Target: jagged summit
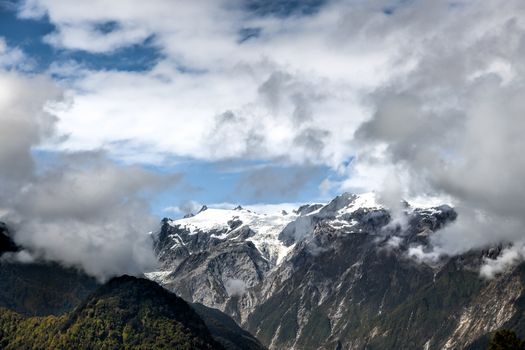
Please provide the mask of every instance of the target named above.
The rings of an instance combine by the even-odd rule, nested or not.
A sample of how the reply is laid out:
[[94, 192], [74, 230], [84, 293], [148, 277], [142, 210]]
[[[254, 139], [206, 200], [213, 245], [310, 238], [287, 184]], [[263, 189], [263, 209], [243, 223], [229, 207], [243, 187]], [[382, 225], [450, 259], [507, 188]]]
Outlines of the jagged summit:
[[383, 206], [378, 203], [376, 194], [372, 192], [360, 194], [355, 194], [346, 192], [336, 197], [323, 208], [324, 211], [338, 211], [336, 210], [354, 211], [360, 208], [382, 208]]
[[356, 194], [344, 193], [325, 204], [307, 204], [299, 207], [290, 213], [281, 211], [274, 214], [259, 214], [240, 207], [233, 209], [208, 208], [192, 217], [165, 221], [160, 232], [155, 237], [155, 248], [162, 264], [162, 270], [146, 274], [152, 279], [175, 291], [188, 300], [201, 303], [225, 311], [242, 323], [258, 301], [251, 300], [253, 291], [259, 288], [264, 288], [269, 278], [304, 254], [315, 256], [334, 249], [340, 240], [363, 240], [380, 249], [387, 246], [404, 252], [414, 243], [424, 243], [427, 237], [418, 236], [419, 231], [438, 229], [454, 216], [442, 214], [443, 210], [436, 208], [429, 210], [407, 208], [407, 214], [412, 219], [409, 232], [402, 233], [393, 229], [381, 231], [391, 220], [390, 213], [378, 201], [374, 193]]
[[[210, 208], [200, 212], [194, 216], [177, 220], [170, 220], [166, 222], [172, 229], [170, 234], [172, 250], [189, 250], [183, 254], [188, 255], [193, 251], [203, 250], [210, 244], [217, 244], [222, 241], [240, 240], [252, 242], [266, 259], [273, 261], [281, 261], [287, 253], [287, 248], [279, 241], [278, 236], [280, 232], [288, 223], [294, 219], [296, 215], [288, 215], [276, 214], [272, 215], [255, 213], [240, 206], [234, 209], [222, 209]], [[196, 241], [192, 236], [198, 237]]]
[[[380, 225], [386, 225], [391, 219], [388, 210], [379, 202], [374, 192], [359, 194], [343, 193], [326, 204], [315, 203], [300, 206], [291, 213], [284, 210], [273, 214], [260, 214], [246, 209], [239, 205], [233, 209], [223, 209], [203, 207], [196, 215], [186, 215], [183, 219], [163, 221], [166, 225], [157, 237], [157, 250], [167, 255], [171, 255], [170, 264], [184, 259], [190, 255], [227, 242], [246, 241], [253, 243], [263, 258], [267, 260], [273, 265], [281, 263], [290, 252], [296, 242], [312, 235], [315, 227], [322, 221], [336, 229], [347, 229], [351, 231], [353, 226], [356, 230], [373, 229]], [[416, 208], [407, 204], [406, 209], [412, 216], [418, 213], [430, 215], [453, 211], [450, 207], [444, 206], [432, 208]]]
[[393, 213], [384, 205], [375, 193], [354, 194], [344, 193], [325, 204], [305, 204], [287, 214], [282, 212], [271, 215], [260, 214], [244, 210], [209, 209], [191, 218], [165, 221], [156, 239], [156, 249], [163, 269], [147, 275], [188, 300], [219, 309], [230, 315], [271, 349], [332, 349], [337, 348], [360, 349], [449, 349], [459, 348], [480, 349], [489, 332], [507, 325], [516, 329], [525, 324], [520, 315], [525, 314], [518, 298], [523, 298], [525, 267], [500, 276], [494, 281], [482, 281], [478, 270], [487, 257], [496, 257], [501, 250], [474, 251], [455, 257], [437, 257], [431, 261], [420, 259], [421, 255], [432, 253], [432, 236], [455, 220], [458, 215], [451, 205], [431, 203], [425, 200], [401, 202]]

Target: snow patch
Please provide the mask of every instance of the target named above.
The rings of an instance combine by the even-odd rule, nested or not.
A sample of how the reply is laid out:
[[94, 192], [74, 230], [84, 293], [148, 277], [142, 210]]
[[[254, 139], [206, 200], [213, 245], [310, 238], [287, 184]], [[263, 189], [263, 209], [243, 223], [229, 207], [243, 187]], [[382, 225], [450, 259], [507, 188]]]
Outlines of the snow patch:
[[167, 283], [168, 281], [168, 277], [171, 272], [172, 271], [154, 271], [152, 272], [144, 273], [144, 275], [147, 279], [151, 280], [160, 284]]
[[[223, 240], [233, 236], [232, 233], [244, 226], [247, 226], [256, 233], [247, 240], [252, 242], [261, 253], [270, 260], [280, 264], [291, 249], [291, 247], [286, 247], [279, 239], [279, 235], [288, 224], [297, 218], [297, 215], [292, 213], [259, 214], [247, 209], [234, 210], [226, 209], [217, 209], [210, 208], [199, 213], [193, 217], [169, 221], [170, 225], [187, 231], [192, 235], [201, 232], [219, 231], [221, 234], [212, 233], [210, 237]], [[230, 223], [237, 220], [241, 221], [242, 225], [231, 231]]]
[[376, 193], [372, 192], [368, 192], [370, 193], [365, 193], [357, 195], [355, 197], [351, 202], [351, 203], [338, 211], [339, 215], [345, 214], [352, 213], [356, 211], [361, 208], [372, 209], [378, 209], [384, 207], [378, 202]]

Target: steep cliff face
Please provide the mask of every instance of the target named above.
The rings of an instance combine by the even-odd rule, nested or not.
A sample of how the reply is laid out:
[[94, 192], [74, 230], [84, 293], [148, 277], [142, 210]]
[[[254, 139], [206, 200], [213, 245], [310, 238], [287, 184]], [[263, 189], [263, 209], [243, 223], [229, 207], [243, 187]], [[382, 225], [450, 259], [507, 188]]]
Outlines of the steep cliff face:
[[455, 315], [455, 327], [453, 331], [443, 344], [443, 349], [454, 349], [465, 348], [479, 338], [495, 330], [502, 328], [518, 311], [518, 309], [515, 304], [517, 300], [523, 293], [524, 287], [520, 278], [516, 273], [505, 275], [484, 285], [477, 294], [463, 308], [460, 312]]
[[195, 216], [175, 221], [164, 219], [160, 232], [157, 236], [155, 244], [163, 270], [147, 274], [148, 277], [160, 283], [188, 300], [223, 310], [229, 310], [229, 314], [239, 319], [241, 311], [235, 301], [249, 289], [259, 285], [273, 268], [282, 261], [291, 248], [286, 246], [279, 240], [278, 236], [285, 226], [294, 219], [296, 215], [260, 215], [241, 208], [231, 210], [205, 209]]
[[422, 252], [429, 248], [429, 236], [456, 219], [456, 212], [447, 205], [428, 208], [416, 208], [405, 203], [404, 213], [396, 217], [376, 202], [373, 194], [360, 195], [342, 194], [326, 205], [306, 205], [287, 215], [268, 217], [245, 211], [216, 211], [204, 216], [202, 212], [191, 218], [175, 221], [166, 220], [157, 239], [157, 248], [164, 270], [149, 276], [187, 299], [222, 309], [271, 349], [437, 349], [482, 348], [490, 332], [506, 326], [519, 330], [522, 321], [518, 316], [525, 308], [519, 305], [523, 293], [524, 279], [519, 269], [490, 281], [479, 278], [479, 267], [485, 257], [497, 254], [499, 250], [471, 252], [462, 256], [424, 263], [410, 256], [415, 247]]
[[411, 245], [424, 243], [427, 230], [446, 224], [446, 220], [453, 220], [455, 216], [451, 208], [445, 207], [438, 209], [413, 211], [406, 228], [390, 225], [390, 214], [382, 208], [359, 208], [345, 213], [348, 224], [335, 222], [333, 217], [329, 216], [317, 222], [311, 236], [297, 244], [291, 257], [273, 271], [260, 288], [259, 304], [251, 311], [245, 323], [246, 327], [272, 348], [316, 349], [321, 348], [364, 348], [369, 346], [371, 338], [383, 336], [392, 339], [391, 329], [374, 325], [382, 318], [404, 303], [419, 287], [433, 285], [439, 266], [431, 267], [417, 262], [407, 257], [406, 252]]

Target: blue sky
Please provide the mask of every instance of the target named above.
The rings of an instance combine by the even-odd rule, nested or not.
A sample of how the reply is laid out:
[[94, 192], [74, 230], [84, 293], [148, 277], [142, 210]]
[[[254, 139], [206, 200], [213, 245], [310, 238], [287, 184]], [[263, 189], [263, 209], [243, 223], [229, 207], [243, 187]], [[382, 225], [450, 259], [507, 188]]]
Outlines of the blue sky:
[[[153, 35], [140, 42], [109, 53], [101, 54], [95, 54], [82, 50], [70, 50], [54, 47], [44, 42], [43, 38], [57, 29], [46, 15], [39, 18], [20, 18], [19, 13], [20, 5], [24, 0], [1, 0], [0, 5], [0, 34], [10, 46], [17, 47], [24, 51], [34, 63], [34, 71], [42, 71], [48, 69], [52, 63], [74, 61], [92, 69], [137, 71], [148, 70], [156, 63], [161, 55], [160, 51], [153, 43]], [[289, 0], [248, 0], [245, 9], [254, 15], [263, 17], [273, 15], [283, 17], [301, 15], [310, 15], [316, 12], [326, 0], [307, 0], [303, 1]], [[239, 40], [242, 41], [257, 36], [261, 28], [241, 28], [239, 32]], [[119, 24], [114, 21], [103, 21], [98, 26], [99, 31], [109, 33]]]
[[19, 48], [27, 55], [30, 62], [32, 71], [41, 72], [49, 69], [50, 65], [73, 61], [91, 69], [99, 70], [115, 70], [138, 71], [150, 69], [159, 58], [160, 53], [152, 44], [152, 39], [148, 38], [142, 42], [107, 54], [95, 54], [81, 50], [70, 50], [54, 47], [42, 39], [57, 29], [46, 16], [38, 19], [25, 19], [18, 16], [18, 5], [21, 1], [5, 1], [0, 3], [0, 34], [10, 46]]
[[[261, 193], [255, 193], [256, 191], [247, 184], [243, 184], [242, 180], [247, 171], [236, 171], [234, 167], [253, 167], [255, 163], [235, 161], [228, 165], [229, 169], [225, 168], [224, 164], [208, 162], [190, 161], [183, 162], [178, 166], [165, 168], [157, 167], [154, 171], [164, 171], [168, 172], [179, 171], [184, 174], [181, 184], [168, 191], [161, 194], [154, 203], [154, 210], [161, 213], [164, 208], [179, 204], [179, 202], [196, 201], [203, 204], [224, 203], [240, 204], [244, 205], [251, 204], [264, 204], [297, 202], [298, 203], [308, 203], [314, 201], [325, 200], [329, 197], [322, 197], [318, 188], [320, 183], [330, 171], [328, 168], [320, 167], [309, 169], [311, 176], [297, 188], [289, 191], [283, 191], [282, 185], [275, 189], [270, 185]], [[273, 166], [272, 171], [281, 178], [285, 186], [290, 186], [292, 181], [289, 177], [291, 173], [301, 171], [301, 168]], [[173, 198], [177, 198], [178, 202], [174, 203]], [[172, 212], [164, 215], [173, 215]]]

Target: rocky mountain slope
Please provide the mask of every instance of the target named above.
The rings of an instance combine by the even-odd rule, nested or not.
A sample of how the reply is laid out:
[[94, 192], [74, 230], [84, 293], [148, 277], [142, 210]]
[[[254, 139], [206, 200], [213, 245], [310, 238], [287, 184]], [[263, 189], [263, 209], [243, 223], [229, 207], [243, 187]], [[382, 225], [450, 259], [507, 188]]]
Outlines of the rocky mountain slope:
[[233, 307], [228, 313], [238, 318], [236, 304], [230, 301], [243, 294], [246, 289], [259, 285], [272, 268], [279, 264], [293, 247], [288, 247], [278, 238], [283, 229], [298, 215], [261, 215], [239, 207], [233, 210], [207, 209], [201, 211], [195, 216], [176, 221], [165, 219], [160, 232], [156, 238], [156, 247], [163, 270], [146, 275], [177, 293], [187, 300], [223, 310]]
[[261, 350], [266, 348], [260, 343], [260, 341], [244, 330], [231, 318], [219, 310], [207, 307], [201, 304], [191, 304], [191, 306], [204, 321], [212, 336], [215, 340], [219, 342], [222, 346], [228, 350]]
[[522, 267], [489, 281], [479, 278], [479, 268], [485, 257], [498, 255], [500, 248], [470, 252], [461, 256], [423, 263], [417, 260], [414, 255], [429, 249], [429, 235], [456, 219], [457, 213], [448, 205], [420, 208], [405, 203], [404, 211], [396, 217], [377, 202], [373, 194], [357, 195], [343, 194], [325, 205], [305, 205], [294, 212], [275, 215], [262, 215], [240, 208], [233, 210], [206, 209], [194, 216], [179, 220], [164, 220], [161, 230], [156, 236], [156, 249], [162, 264], [162, 270], [147, 275], [188, 300], [217, 308], [230, 315], [271, 349], [440, 349], [485, 348], [489, 333], [503, 327], [509, 327], [524, 335], [525, 325], [522, 321], [525, 277]]

